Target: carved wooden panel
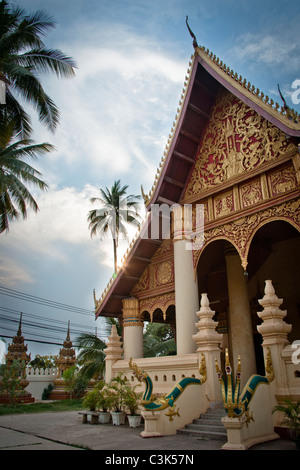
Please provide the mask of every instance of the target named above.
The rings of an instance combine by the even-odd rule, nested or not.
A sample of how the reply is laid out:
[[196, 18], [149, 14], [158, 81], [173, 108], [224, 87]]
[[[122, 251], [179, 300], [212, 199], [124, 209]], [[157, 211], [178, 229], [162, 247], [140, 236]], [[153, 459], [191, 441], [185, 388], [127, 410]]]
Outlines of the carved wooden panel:
[[174, 290], [174, 265], [173, 244], [173, 240], [169, 239], [165, 239], [152, 258], [150, 263], [145, 270], [139, 280], [131, 291], [131, 295], [140, 299], [150, 297], [157, 294], [167, 292]]
[[230, 222], [222, 224], [204, 231], [204, 244], [198, 248], [196, 247], [193, 251], [194, 269], [196, 269], [201, 254], [205, 248], [210, 242], [221, 239], [227, 240], [235, 246], [240, 256], [242, 265], [245, 271], [248, 263], [247, 259], [252, 239], [258, 229], [268, 222], [279, 220], [283, 220], [288, 222], [300, 232], [300, 200], [299, 197], [281, 203], [235, 219]]
[[227, 91], [220, 94], [213, 109], [211, 118], [202, 139], [197, 160], [185, 193], [183, 200], [187, 201], [198, 197], [200, 198], [208, 191], [230, 181], [234, 182], [246, 178], [249, 172], [285, 154], [295, 151], [296, 147], [287, 140], [284, 133]]

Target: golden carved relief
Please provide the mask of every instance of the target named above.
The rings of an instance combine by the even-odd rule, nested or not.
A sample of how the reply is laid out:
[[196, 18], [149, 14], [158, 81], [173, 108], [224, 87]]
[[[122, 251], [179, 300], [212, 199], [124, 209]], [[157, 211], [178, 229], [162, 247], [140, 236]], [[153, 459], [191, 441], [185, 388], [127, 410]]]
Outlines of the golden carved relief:
[[186, 199], [223, 183], [246, 171], [252, 170], [264, 163], [295, 149], [295, 146], [287, 141], [284, 133], [235, 97], [229, 92], [224, 92], [218, 97], [212, 112], [212, 116], [203, 137], [198, 157], [184, 197]]
[[140, 314], [146, 311], [149, 313], [151, 323], [153, 320], [153, 314], [156, 309], [160, 309], [162, 311], [164, 322], [166, 319], [166, 314], [167, 310], [170, 305], [175, 305], [175, 292], [172, 292], [160, 295], [146, 299], [140, 300]]
[[290, 166], [285, 168], [284, 168], [270, 174], [269, 178], [272, 196], [275, 197], [293, 189], [297, 187], [297, 182], [294, 167]]
[[151, 296], [151, 292], [158, 290], [160, 293], [173, 290], [174, 278], [174, 255], [173, 240], [169, 239], [164, 239], [160, 246], [156, 251], [153, 256], [150, 263], [145, 270], [138, 281], [133, 288], [130, 294], [138, 298]]
[[262, 189], [260, 179], [245, 185], [241, 186], [240, 191], [242, 204], [242, 208], [245, 208], [250, 206], [254, 204], [257, 204], [263, 201]]
[[157, 250], [153, 256], [152, 260], [160, 259], [167, 256], [173, 257], [173, 241], [170, 239], [165, 239]]
[[172, 281], [173, 279], [173, 267], [171, 262], [166, 261], [157, 266], [156, 273], [156, 279], [158, 284], [166, 284]]
[[290, 200], [269, 208], [235, 220], [231, 222], [213, 228], [204, 232], [204, 242], [202, 246], [193, 250], [194, 269], [196, 269], [198, 264], [199, 259], [204, 249], [210, 242], [221, 239], [225, 239], [234, 245], [240, 255], [242, 267], [246, 270], [248, 262], [247, 260], [251, 242], [258, 229], [268, 222], [279, 220], [283, 220], [288, 222], [300, 231], [300, 198]]
[[145, 290], [148, 290], [150, 286], [149, 277], [149, 267], [147, 267], [141, 276], [139, 280], [132, 290], [132, 295], [136, 294]]
[[233, 195], [232, 191], [231, 191], [224, 194], [222, 194], [214, 199], [215, 217], [220, 217], [225, 216], [229, 214], [234, 211], [234, 202]]

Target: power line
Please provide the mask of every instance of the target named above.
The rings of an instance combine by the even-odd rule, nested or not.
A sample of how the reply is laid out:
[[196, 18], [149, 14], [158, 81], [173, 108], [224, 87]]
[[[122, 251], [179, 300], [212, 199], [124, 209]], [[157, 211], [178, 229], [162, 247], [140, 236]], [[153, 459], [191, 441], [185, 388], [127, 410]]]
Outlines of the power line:
[[47, 299], [42, 298], [32, 295], [1, 286], [0, 287], [0, 294], [26, 301], [46, 306], [54, 308], [73, 312], [85, 315], [93, 315], [95, 311], [87, 309], [69, 305]]
[[[46, 344], [51, 345], [62, 346], [62, 343], [57, 343], [45, 341], [37, 340], [30, 339], [24, 338], [24, 341], [27, 342], [33, 342], [41, 344]], [[11, 336], [1, 335], [2, 338], [13, 339], [13, 336]]]
[[[27, 316], [30, 317], [30, 313], [25, 316], [23, 312], [22, 321], [22, 329], [23, 333], [27, 332], [25, 333], [32, 335], [36, 335], [38, 334], [31, 331], [28, 332], [27, 328], [39, 329], [59, 333], [65, 335], [67, 330], [65, 325], [64, 327], [59, 325], [37, 322], [31, 320], [27, 320]], [[70, 335], [79, 335], [83, 333], [87, 333], [94, 334], [97, 328], [88, 327], [84, 325], [80, 325], [75, 323], [74, 325], [78, 328], [70, 328]], [[16, 311], [12, 313], [16, 317], [10, 317], [0, 313], [0, 320], [4, 323], [10, 323], [19, 324], [19, 312]], [[105, 338], [107, 336], [105, 333], [101, 333], [96, 336], [101, 338], [101, 337]], [[52, 322], [56, 322], [60, 324], [65, 324], [65, 322], [57, 320], [58, 321], [52, 320]], [[34, 318], [40, 318], [43, 320], [45, 319], [36, 315], [31, 315]], [[1, 324], [0, 329], [8, 329]], [[7, 311], [1, 307], [0, 306], [0, 310]], [[17, 331], [15, 330], [10, 330], [11, 331]]]
[[[57, 336], [50, 336], [49, 332], [67, 334], [66, 321], [56, 319], [49, 317], [46, 318], [36, 314], [28, 313], [22, 311], [22, 334], [26, 342], [33, 342], [43, 344], [62, 346], [65, 339], [57, 338]], [[0, 286], [0, 294], [20, 300], [70, 312], [90, 316], [94, 315], [95, 311], [69, 305], [28, 294], [2, 286]], [[20, 315], [21, 311], [7, 307], [0, 306], [0, 311], [4, 312], [4, 315], [0, 315], [1, 322], [13, 324], [19, 323]], [[76, 328], [70, 328], [70, 335], [79, 335], [84, 332], [94, 334], [98, 337], [106, 338], [108, 336], [105, 333], [101, 334], [94, 333], [97, 329], [90, 326], [72, 322], [71, 325]], [[16, 333], [17, 330], [1, 325], [0, 330]], [[41, 331], [37, 332], [30, 331], [31, 329], [47, 331], [47, 335], [43, 335]], [[0, 334], [1, 337], [13, 339], [14, 335], [10, 336], [8, 332], [8, 336]], [[46, 341], [36, 338], [46, 338], [51, 341]], [[32, 336], [36, 339], [31, 339], [29, 336]], [[5, 313], [11, 316], [5, 316]]]
[[[60, 324], [66, 325], [66, 321], [56, 319], [47, 317], [46, 319], [45, 317], [35, 314], [33, 314], [22, 311], [23, 319], [26, 317], [36, 319], [40, 321], [45, 321]], [[17, 310], [7, 307], [0, 306], [0, 311], [3, 311], [10, 314], [15, 315], [19, 318], [21, 312]], [[77, 327], [88, 330], [93, 330], [95, 329], [91, 326], [84, 325], [72, 322], [71, 321], [71, 325]], [[20, 321], [18, 320], [13, 320], [16, 321]], [[64, 330], [65, 332], [65, 327]]]

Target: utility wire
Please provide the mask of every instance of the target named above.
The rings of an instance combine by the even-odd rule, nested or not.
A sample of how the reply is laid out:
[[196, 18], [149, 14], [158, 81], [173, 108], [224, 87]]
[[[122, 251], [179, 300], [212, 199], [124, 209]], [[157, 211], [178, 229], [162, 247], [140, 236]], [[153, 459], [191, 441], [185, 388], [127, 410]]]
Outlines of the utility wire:
[[[36, 314], [32, 314], [22, 311], [23, 319], [26, 317], [27, 318], [38, 319], [36, 320], [50, 322], [59, 324], [66, 325], [66, 321], [51, 318], [47, 317], [47, 318], [40, 316]], [[0, 306], [0, 311], [11, 314], [17, 316], [18, 319], [20, 315], [20, 311], [6, 307]], [[91, 326], [84, 325], [76, 323], [75, 323], [71, 321], [72, 326], [87, 330], [94, 330], [96, 329]], [[17, 319], [13, 321], [20, 321]], [[65, 326], [64, 328], [62, 327], [65, 331]], [[22, 319], [22, 323], [23, 325], [23, 321]]]
[[[63, 339], [46, 335], [31, 332], [27, 332], [27, 328], [32, 328], [62, 333], [66, 333], [66, 328], [57, 326], [58, 325], [66, 324], [66, 322], [47, 317], [47, 318], [34, 314], [26, 313], [22, 312], [22, 333], [26, 342], [34, 342], [44, 344], [56, 345], [61, 346], [65, 340], [65, 336]], [[59, 302], [53, 301], [18, 291], [2, 286], [0, 286], [0, 294], [21, 300], [53, 308], [90, 316], [94, 315], [94, 311], [78, 307], [73, 306]], [[19, 323], [20, 311], [7, 307], [0, 306], [0, 310], [11, 315], [17, 315], [17, 318], [13, 318], [1, 315], [0, 316], [0, 320], [7, 323]], [[72, 323], [71, 325], [81, 329], [79, 330], [70, 327], [70, 335], [80, 334], [83, 332], [94, 331], [94, 328], [76, 323]], [[46, 338], [55, 341], [59, 341], [59, 343], [28, 338], [27, 335], [42, 338]], [[95, 328], [96, 336], [100, 338], [106, 338], [107, 334], [97, 334], [97, 328]], [[0, 329], [17, 333], [16, 331], [0, 325]], [[10, 336], [0, 334], [1, 338], [7, 338], [11, 339], [16, 335]], [[48, 323], [37, 323], [30, 319], [40, 320], [48, 322]], [[56, 326], [50, 325], [49, 323], [56, 323]]]
[[61, 303], [59, 302], [53, 301], [35, 296], [18, 291], [2, 286], [0, 286], [0, 294], [26, 301], [39, 304], [58, 309], [70, 311], [86, 315], [90, 315], [95, 314], [93, 310], [86, 309]]

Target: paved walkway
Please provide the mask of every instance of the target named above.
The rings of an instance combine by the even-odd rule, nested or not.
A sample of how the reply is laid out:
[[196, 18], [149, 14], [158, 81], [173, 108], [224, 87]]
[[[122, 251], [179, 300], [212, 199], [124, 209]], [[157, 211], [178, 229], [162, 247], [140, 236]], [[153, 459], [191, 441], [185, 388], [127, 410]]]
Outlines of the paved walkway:
[[[168, 451], [171, 455], [183, 451], [221, 450], [223, 443], [218, 441], [201, 440], [197, 438], [179, 435], [150, 438], [143, 438], [139, 435], [143, 428], [131, 428], [127, 425], [123, 426], [113, 426], [112, 424], [102, 425], [83, 424], [81, 415], [76, 411], [55, 412], [28, 414], [16, 414], [0, 416], [0, 450], [88, 450], [117, 451], [129, 453], [135, 451]], [[296, 450], [293, 442], [280, 439], [254, 446], [249, 450]]]

